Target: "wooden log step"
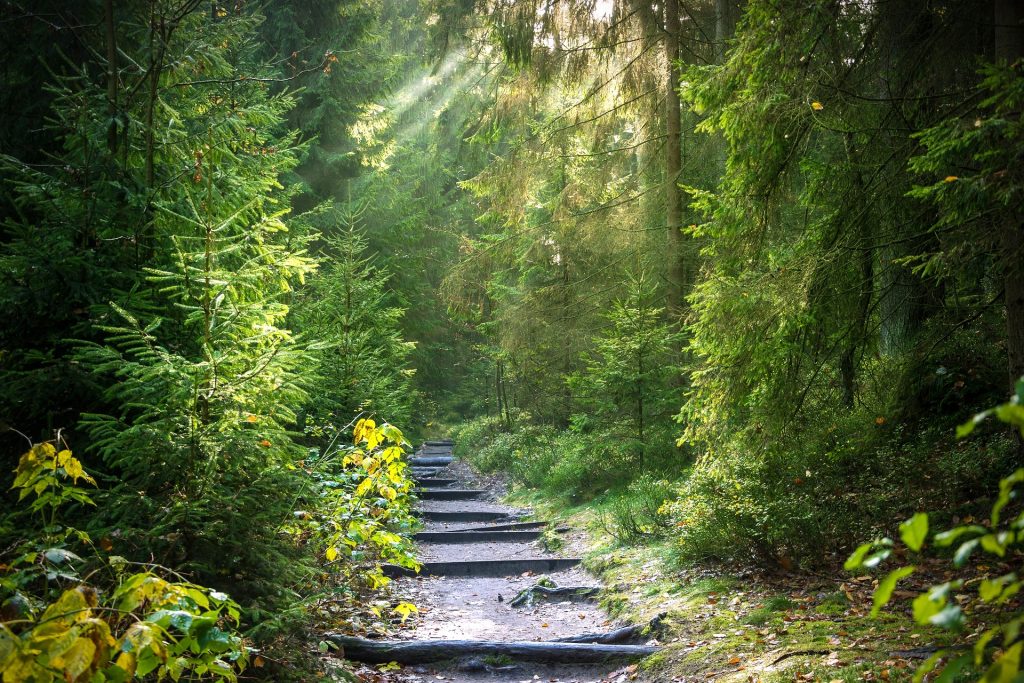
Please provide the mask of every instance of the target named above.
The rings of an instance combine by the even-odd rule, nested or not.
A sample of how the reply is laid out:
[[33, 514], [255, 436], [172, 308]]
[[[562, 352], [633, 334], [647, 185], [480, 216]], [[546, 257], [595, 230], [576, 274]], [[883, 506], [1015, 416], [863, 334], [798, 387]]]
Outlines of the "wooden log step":
[[416, 493], [422, 500], [476, 500], [488, 492], [486, 490], [474, 489], [422, 489]]
[[436, 457], [417, 456], [409, 459], [410, 466], [414, 468], [421, 467], [444, 467], [452, 463], [454, 458], [450, 456]]
[[[447, 533], [460, 533], [480, 531], [523, 531], [537, 529], [541, 529], [547, 526], [548, 522], [538, 521], [532, 521], [530, 522], [519, 522], [481, 526], [461, 529], [452, 529], [447, 531]], [[567, 526], [556, 530], [560, 532], [568, 530]]]
[[419, 573], [396, 565], [386, 564], [382, 566], [383, 574], [390, 578], [424, 576], [464, 576], [497, 577], [517, 575], [529, 572], [540, 574], [561, 571], [577, 566], [581, 560], [577, 558], [527, 558], [521, 559], [487, 560], [444, 562], [424, 562]]
[[654, 646], [586, 644], [575, 643], [515, 641], [507, 642], [462, 640], [381, 641], [363, 639], [335, 634], [330, 634], [325, 637], [340, 648], [339, 655], [347, 659], [369, 663], [385, 663], [393, 661], [403, 664], [429, 663], [468, 657], [497, 657], [523, 661], [550, 663], [598, 663], [613, 660], [628, 660], [639, 659], [657, 653], [660, 649]]
[[516, 518], [508, 513], [499, 511], [440, 511], [414, 510], [414, 514], [419, 516], [426, 521], [445, 522], [452, 523], [463, 522], [511, 521]]
[[414, 540], [423, 543], [434, 543], [449, 544], [487, 542], [529, 542], [537, 539], [543, 531], [535, 530], [526, 531], [461, 531], [439, 532], [419, 532], [414, 535]]
[[423, 442], [423, 446], [446, 446], [450, 448], [453, 447], [454, 443], [452, 439], [439, 439], [437, 440], [428, 440]]
[[452, 478], [445, 478], [426, 477], [417, 479], [418, 486], [425, 488], [435, 488], [446, 487], [451, 485], [457, 483], [457, 480]]

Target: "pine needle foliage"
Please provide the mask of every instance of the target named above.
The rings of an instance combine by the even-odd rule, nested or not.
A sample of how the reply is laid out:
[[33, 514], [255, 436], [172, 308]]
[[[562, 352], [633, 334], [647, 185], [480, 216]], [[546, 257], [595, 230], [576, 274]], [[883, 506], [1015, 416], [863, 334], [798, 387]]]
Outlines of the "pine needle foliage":
[[327, 218], [340, 221], [336, 227], [326, 229], [320, 253], [324, 265], [296, 303], [295, 321], [311, 344], [306, 358], [306, 373], [311, 382], [310, 397], [304, 415], [306, 429], [331, 440], [337, 428], [359, 413], [393, 416], [394, 423], [405, 423], [410, 420], [417, 395], [412, 380], [414, 373], [407, 360], [416, 345], [404, 340], [401, 326], [405, 311], [395, 303], [390, 287], [391, 276], [387, 269], [377, 266], [373, 256], [368, 255], [368, 240], [358, 225], [366, 208], [350, 202], [327, 212]]

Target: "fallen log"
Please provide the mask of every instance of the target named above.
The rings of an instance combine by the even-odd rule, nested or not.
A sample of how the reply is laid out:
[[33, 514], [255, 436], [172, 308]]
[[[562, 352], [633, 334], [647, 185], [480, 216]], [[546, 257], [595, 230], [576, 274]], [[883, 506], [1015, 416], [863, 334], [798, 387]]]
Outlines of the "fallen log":
[[385, 663], [394, 661], [403, 664], [422, 664], [469, 657], [501, 657], [516, 660], [546, 663], [597, 663], [612, 660], [629, 660], [638, 659], [657, 653], [659, 648], [651, 646], [593, 644], [557, 642], [445, 640], [397, 641], [375, 641], [337, 634], [327, 634], [326, 639], [340, 648], [339, 654], [347, 659], [369, 663]]
[[605, 633], [593, 633], [556, 639], [554, 642], [609, 644], [623, 643], [647, 637], [660, 628], [661, 624], [667, 613], [661, 613], [653, 618], [648, 624], [627, 626]]
[[583, 586], [567, 587], [548, 586], [539, 584], [533, 586], [523, 590], [508, 603], [512, 607], [529, 606], [533, 604], [536, 598], [540, 596], [550, 599], [556, 599], [564, 601], [581, 601], [592, 600], [598, 596], [601, 589], [597, 587], [587, 587]]

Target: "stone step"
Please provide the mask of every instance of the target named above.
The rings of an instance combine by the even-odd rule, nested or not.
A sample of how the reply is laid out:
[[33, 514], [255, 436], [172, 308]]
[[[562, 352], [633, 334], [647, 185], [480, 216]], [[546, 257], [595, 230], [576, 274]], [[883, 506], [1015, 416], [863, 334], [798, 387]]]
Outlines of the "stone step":
[[411, 467], [409, 471], [414, 478], [429, 478], [433, 477], [442, 471], [445, 468], [439, 467]]
[[458, 480], [451, 478], [445, 478], [426, 477], [417, 479], [418, 486], [422, 488], [442, 488], [455, 484]]
[[[528, 530], [541, 529], [547, 526], [549, 522], [537, 521], [529, 522], [516, 522], [504, 524], [498, 524], [449, 530], [448, 533], [461, 533], [473, 531], [524, 531]], [[558, 528], [559, 533], [568, 528]]]
[[426, 521], [443, 522], [453, 523], [461, 522], [513, 521], [516, 517], [506, 512], [494, 511], [430, 511], [414, 510], [414, 514], [416, 514]]
[[484, 560], [444, 562], [423, 562], [419, 573], [396, 565], [386, 564], [382, 566], [383, 574], [391, 578], [425, 576], [466, 576], [495, 577], [514, 576], [529, 572], [540, 574], [562, 571], [577, 566], [581, 560], [577, 558], [522, 558], [524, 559]]
[[480, 498], [488, 492], [486, 490], [470, 489], [428, 489], [418, 490], [417, 495], [424, 500], [472, 500]]
[[539, 530], [532, 530], [496, 531], [487, 530], [487, 531], [438, 531], [419, 532], [414, 535], [414, 540], [421, 543], [444, 544], [451, 544], [485, 542], [528, 542], [538, 539], [543, 532]]

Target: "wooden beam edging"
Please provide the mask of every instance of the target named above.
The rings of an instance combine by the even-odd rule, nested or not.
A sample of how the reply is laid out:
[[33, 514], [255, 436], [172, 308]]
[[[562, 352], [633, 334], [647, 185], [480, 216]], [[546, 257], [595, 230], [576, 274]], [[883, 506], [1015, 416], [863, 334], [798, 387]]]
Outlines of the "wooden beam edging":
[[613, 660], [635, 660], [655, 654], [661, 649], [655, 646], [635, 645], [612, 645], [556, 642], [451, 640], [389, 641], [377, 641], [329, 633], [325, 638], [340, 648], [340, 655], [347, 659], [369, 663], [385, 663], [393, 661], [403, 664], [429, 663], [461, 658], [494, 656], [523, 661], [555, 663], [598, 663]]
[[382, 565], [383, 574], [389, 578], [427, 576], [470, 576], [496, 577], [518, 575], [528, 571], [539, 573], [557, 572], [575, 567], [581, 562], [580, 558], [528, 558], [522, 559], [487, 560], [447, 562], [423, 562], [419, 573], [397, 565], [389, 564]]

